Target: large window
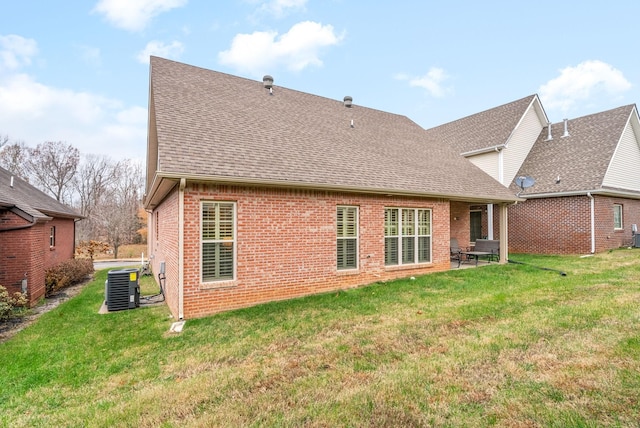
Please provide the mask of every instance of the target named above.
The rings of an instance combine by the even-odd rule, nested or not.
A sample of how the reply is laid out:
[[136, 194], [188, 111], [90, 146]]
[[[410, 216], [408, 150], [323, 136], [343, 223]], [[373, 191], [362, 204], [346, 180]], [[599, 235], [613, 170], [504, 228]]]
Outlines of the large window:
[[235, 204], [231, 202], [202, 202], [201, 236], [202, 258], [202, 282], [210, 282], [234, 279], [235, 255]]
[[613, 205], [614, 217], [614, 229], [623, 229], [623, 206], [619, 204], [615, 204]]
[[337, 206], [337, 269], [356, 269], [358, 257], [358, 208], [353, 206]]
[[431, 210], [425, 209], [387, 208], [385, 211], [385, 265], [389, 266], [431, 262]]

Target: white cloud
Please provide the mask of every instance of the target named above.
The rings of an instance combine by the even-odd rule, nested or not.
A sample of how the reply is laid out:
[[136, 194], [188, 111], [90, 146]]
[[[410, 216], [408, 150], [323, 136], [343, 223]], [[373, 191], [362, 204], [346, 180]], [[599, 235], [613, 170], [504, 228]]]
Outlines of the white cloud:
[[427, 90], [430, 95], [439, 98], [444, 97], [447, 93], [451, 91], [451, 87], [445, 87], [444, 84], [450, 77], [442, 68], [432, 67], [424, 76], [418, 77], [412, 77], [404, 73], [399, 73], [394, 77], [398, 80], [403, 80], [408, 81], [410, 86], [415, 87], [419, 87]]
[[32, 147], [45, 141], [64, 141], [73, 145], [85, 154], [107, 154], [115, 159], [130, 158], [143, 159], [146, 147], [146, 134], [147, 110], [142, 107], [125, 107], [120, 101], [87, 92], [80, 92], [47, 86], [39, 83], [26, 74], [15, 74], [0, 79], [0, 131], [14, 140], [24, 141]]
[[305, 6], [308, 0], [270, 0], [272, 1], [263, 2], [258, 10], [260, 12], [266, 12], [276, 17], [281, 17], [287, 14], [291, 10], [295, 9], [302, 10]]
[[180, 42], [174, 41], [168, 44], [158, 41], [150, 41], [145, 47], [137, 56], [137, 60], [142, 63], [148, 64], [150, 55], [158, 56], [171, 59], [178, 59], [184, 51], [184, 45]]
[[140, 31], [144, 29], [153, 18], [161, 13], [168, 11], [172, 9], [184, 6], [188, 0], [100, 0], [92, 11], [103, 14], [110, 23], [117, 27], [131, 31]]
[[581, 63], [574, 67], [570, 66], [560, 70], [560, 75], [544, 84], [539, 89], [540, 98], [547, 109], [558, 109], [566, 113], [578, 102], [588, 102], [603, 94], [611, 97], [615, 97], [630, 89], [632, 85], [624, 76], [622, 72], [610, 65], [598, 60], [590, 60]]
[[35, 40], [26, 38], [16, 35], [7, 35], [5, 36], [0, 36], [0, 71], [5, 70], [15, 70], [31, 63], [31, 58], [37, 54], [37, 44]]
[[230, 49], [219, 53], [218, 58], [221, 63], [256, 75], [262, 73], [279, 65], [283, 65], [292, 71], [299, 71], [311, 65], [319, 66], [323, 64], [319, 56], [322, 48], [338, 44], [343, 39], [344, 35], [336, 35], [332, 26], [309, 21], [296, 23], [287, 33], [278, 36], [276, 31], [262, 32], [255, 32], [251, 34], [239, 34], [234, 37]]

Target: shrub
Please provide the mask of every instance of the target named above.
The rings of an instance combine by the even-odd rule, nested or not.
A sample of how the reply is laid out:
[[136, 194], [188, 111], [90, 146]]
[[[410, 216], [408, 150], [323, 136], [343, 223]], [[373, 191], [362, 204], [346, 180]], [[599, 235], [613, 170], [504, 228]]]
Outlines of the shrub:
[[6, 288], [0, 285], [0, 322], [9, 319], [14, 313], [14, 309], [17, 307], [24, 307], [27, 303], [27, 298], [25, 293], [16, 292], [11, 295]]
[[87, 241], [81, 241], [76, 247], [76, 251], [78, 255], [87, 256], [92, 260], [93, 260], [95, 256], [104, 253], [110, 249], [110, 246], [106, 243], [100, 241], [92, 240]]
[[46, 297], [61, 289], [81, 282], [86, 279], [88, 275], [92, 274], [94, 271], [93, 263], [91, 259], [70, 259], [60, 263], [45, 271]]

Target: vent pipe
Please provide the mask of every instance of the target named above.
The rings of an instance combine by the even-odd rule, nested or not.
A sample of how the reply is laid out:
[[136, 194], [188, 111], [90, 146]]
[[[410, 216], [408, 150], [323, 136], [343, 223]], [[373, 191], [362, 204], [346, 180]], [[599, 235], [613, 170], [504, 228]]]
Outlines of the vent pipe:
[[567, 137], [571, 136], [570, 135], [568, 131], [568, 119], [564, 119], [564, 135], [563, 133], [562, 138]]
[[271, 89], [273, 85], [274, 80], [272, 76], [268, 75], [265, 75], [263, 78], [263, 82], [264, 88], [269, 89]]
[[14, 186], [14, 176], [11, 176], [10, 179], [10, 187], [13, 188]]
[[553, 140], [551, 129], [551, 122], [548, 122], [548, 135], [545, 141], [549, 141]]
[[353, 100], [351, 96], [345, 96], [343, 100], [344, 106], [348, 108], [349, 108], [352, 106], [352, 102]]

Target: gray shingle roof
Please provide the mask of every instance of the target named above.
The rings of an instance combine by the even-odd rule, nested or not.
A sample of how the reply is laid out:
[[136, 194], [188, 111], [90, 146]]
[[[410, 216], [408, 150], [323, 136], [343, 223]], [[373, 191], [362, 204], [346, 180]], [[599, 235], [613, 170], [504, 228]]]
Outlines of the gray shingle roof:
[[273, 96], [260, 81], [249, 80], [152, 56], [150, 81], [149, 184], [157, 171], [160, 176], [200, 178], [204, 179], [306, 186], [325, 188], [449, 197], [455, 199], [491, 200], [496, 202], [516, 200], [513, 193], [449, 148], [430, 139], [424, 129], [406, 117], [359, 106], [344, 107], [342, 102], [277, 86], [273, 86]]
[[75, 210], [61, 203], [18, 177], [13, 176], [13, 187], [11, 187], [11, 177], [14, 175], [0, 166], [0, 206], [11, 208], [15, 207], [37, 220], [45, 220], [51, 217], [82, 218]]
[[454, 149], [459, 153], [464, 153], [505, 144], [528, 108], [537, 96], [531, 95], [524, 98], [459, 119], [427, 130], [429, 138]]
[[[569, 137], [562, 138], [564, 131], [564, 121], [551, 125], [552, 141], [545, 141], [548, 136], [548, 127], [544, 128], [519, 171], [518, 176], [532, 176], [536, 181], [534, 186], [522, 192], [522, 196], [538, 194], [593, 191], [601, 189], [607, 170], [626, 125], [635, 106], [629, 105], [610, 110], [569, 120], [568, 125]], [[555, 183], [559, 175], [561, 182]], [[512, 189], [518, 189], [513, 184]]]

